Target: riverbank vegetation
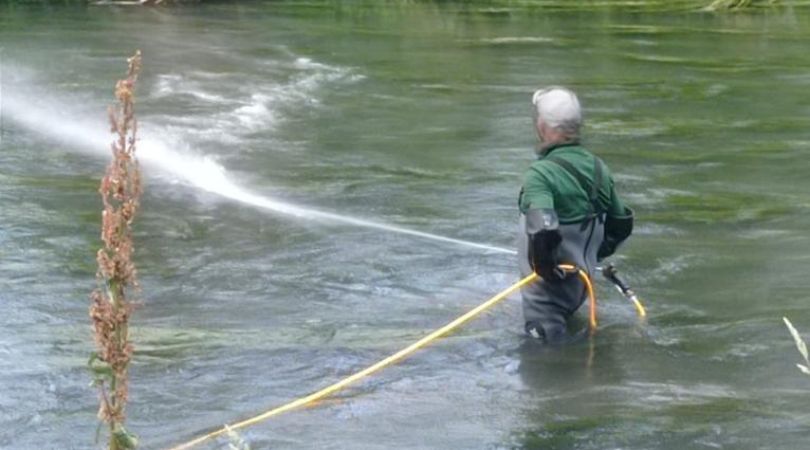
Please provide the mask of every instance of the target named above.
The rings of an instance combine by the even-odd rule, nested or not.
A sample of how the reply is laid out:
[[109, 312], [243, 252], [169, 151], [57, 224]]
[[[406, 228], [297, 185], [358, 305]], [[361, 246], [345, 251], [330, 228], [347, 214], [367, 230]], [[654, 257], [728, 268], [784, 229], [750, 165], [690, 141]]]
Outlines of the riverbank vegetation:
[[735, 9], [748, 8], [758, 6], [772, 6], [777, 4], [779, 0], [714, 0], [707, 8], [711, 10], [728, 9]]
[[[462, 0], [460, 4], [493, 8], [540, 8], [554, 10], [564, 9], [569, 10], [622, 9], [638, 11], [697, 10], [712, 11], [758, 9], [782, 6], [810, 6], [810, 0], [646, 0], [642, 1], [632, 0], [496, 0], [492, 1]], [[213, 3], [224, 3], [224, 0], [60, 0], [0, 0], [0, 3], [13, 4], [84, 4], [122, 6], [167, 6], [173, 4]], [[351, 2], [352, 6], [381, 6], [408, 3], [449, 3], [438, 0], [390, 0], [376, 1], [364, 0], [357, 2]], [[322, 0], [313, 3], [347, 6], [345, 0]]]

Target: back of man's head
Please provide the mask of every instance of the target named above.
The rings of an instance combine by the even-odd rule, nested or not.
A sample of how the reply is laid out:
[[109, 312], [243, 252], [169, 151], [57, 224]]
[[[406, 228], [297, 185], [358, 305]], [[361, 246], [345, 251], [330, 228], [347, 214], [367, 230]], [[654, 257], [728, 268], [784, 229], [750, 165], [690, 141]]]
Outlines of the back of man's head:
[[577, 96], [571, 91], [565, 88], [555, 86], [536, 91], [533, 96], [532, 101], [536, 109], [537, 117], [548, 126], [557, 130], [571, 137], [577, 137], [582, 123], [582, 117], [580, 105]]

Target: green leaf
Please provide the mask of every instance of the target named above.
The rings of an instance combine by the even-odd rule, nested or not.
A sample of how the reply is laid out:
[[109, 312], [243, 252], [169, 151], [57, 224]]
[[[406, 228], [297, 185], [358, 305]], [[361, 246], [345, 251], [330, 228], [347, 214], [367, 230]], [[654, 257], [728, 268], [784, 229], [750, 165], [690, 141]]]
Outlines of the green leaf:
[[117, 425], [115, 430], [113, 433], [113, 438], [121, 449], [134, 449], [138, 446], [138, 441], [137, 437], [133, 434], [129, 432], [121, 425]]
[[810, 375], [810, 368], [807, 367], [807, 366], [800, 364], [796, 364], [799, 369], [804, 373], [808, 375]]
[[107, 363], [100, 359], [99, 355], [95, 352], [92, 352], [87, 364], [87, 365], [93, 375], [93, 385], [107, 380], [111, 381], [114, 377], [114, 373], [112, 367]]
[[808, 359], [808, 350], [806, 344], [790, 321], [785, 317], [783, 317], [783, 321], [784, 321], [792, 336], [794, 340], [798, 350], [801, 354], [806, 362], [810, 363]]

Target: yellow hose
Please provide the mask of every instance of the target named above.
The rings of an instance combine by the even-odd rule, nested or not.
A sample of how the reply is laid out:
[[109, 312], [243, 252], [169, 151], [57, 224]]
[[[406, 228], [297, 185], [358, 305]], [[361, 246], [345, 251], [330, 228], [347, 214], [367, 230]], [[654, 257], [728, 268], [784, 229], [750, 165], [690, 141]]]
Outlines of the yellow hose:
[[646, 311], [643, 305], [639, 299], [634, 295], [630, 298], [635, 307], [640, 318], [642, 318], [646, 317]]
[[579, 275], [586, 287], [588, 295], [589, 301], [589, 324], [591, 332], [595, 331], [597, 327], [596, 310], [596, 299], [593, 287], [590, 278], [584, 270], [580, 269], [576, 269]]
[[502, 301], [512, 293], [539, 278], [536, 274], [532, 273], [473, 309], [407, 347], [366, 368], [323, 389], [256, 416], [214, 431], [172, 448], [169, 450], [181, 450], [190, 448], [205, 441], [227, 433], [229, 429], [233, 430], [243, 428], [296, 408], [301, 407], [330, 395], [357, 381], [401, 360], [440, 337], [452, 331], [493, 306]]

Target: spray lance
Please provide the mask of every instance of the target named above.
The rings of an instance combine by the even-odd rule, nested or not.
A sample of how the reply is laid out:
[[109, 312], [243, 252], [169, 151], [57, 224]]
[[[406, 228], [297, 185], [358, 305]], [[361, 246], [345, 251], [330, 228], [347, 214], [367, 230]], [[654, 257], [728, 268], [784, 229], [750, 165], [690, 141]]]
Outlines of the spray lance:
[[646, 312], [644, 307], [638, 297], [625, 281], [619, 277], [618, 272], [614, 265], [611, 263], [601, 269], [602, 274], [612, 283], [613, 283], [619, 292], [626, 298], [634, 304], [638, 314], [642, 318], [646, 316]]

